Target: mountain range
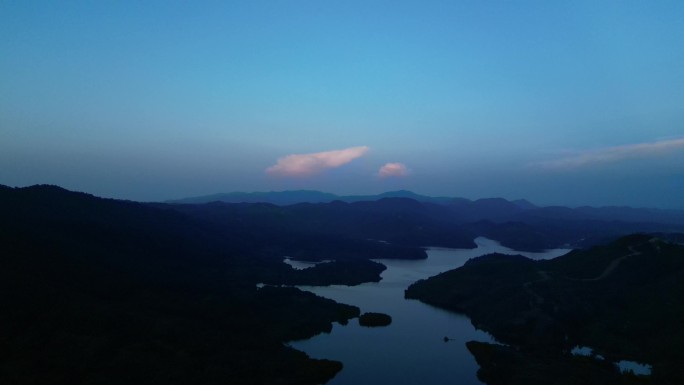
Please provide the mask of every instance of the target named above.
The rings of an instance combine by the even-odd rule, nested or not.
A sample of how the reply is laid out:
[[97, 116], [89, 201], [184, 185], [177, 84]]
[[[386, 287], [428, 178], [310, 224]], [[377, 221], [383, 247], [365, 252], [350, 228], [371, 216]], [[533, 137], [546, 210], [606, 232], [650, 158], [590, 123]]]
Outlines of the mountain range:
[[[438, 241], [434, 232], [430, 237], [415, 241], [412, 246], [423, 246], [427, 244], [449, 247], [474, 247], [472, 242], [458, 239], [488, 236], [514, 249], [535, 251], [556, 247], [584, 247], [603, 242], [618, 236], [640, 231], [669, 233], [682, 231], [684, 227], [684, 210], [637, 208], [619, 206], [597, 207], [586, 206], [573, 208], [560, 206], [539, 207], [524, 199], [511, 201], [501, 198], [489, 198], [474, 200], [462, 198], [430, 197], [403, 190], [365, 196], [342, 196], [310, 190], [295, 191], [217, 194], [166, 202], [186, 213], [207, 211], [200, 206], [209, 204], [213, 208], [252, 203], [270, 204], [272, 211], [292, 213], [291, 217], [297, 218], [300, 212], [311, 211], [330, 220], [324, 222], [328, 228], [334, 228], [344, 217], [369, 235], [395, 224], [390, 219], [381, 224], [383, 216], [398, 209], [420, 221], [420, 232], [415, 228], [406, 228], [406, 236], [399, 236], [397, 231], [391, 234], [405, 242], [414, 238], [426, 228], [426, 221], [435, 221], [440, 223], [429, 225], [447, 231], [449, 235]], [[373, 218], [368, 218], [358, 212], [372, 210], [377, 215]], [[381, 226], [363, 226], [368, 223], [374, 223]], [[292, 224], [286, 228], [297, 227]]]
[[[289, 205], [299, 203], [327, 203], [335, 201], [351, 202], [368, 201], [374, 201], [386, 198], [407, 198], [422, 202], [449, 204], [469, 203], [473, 201], [466, 198], [440, 197], [435, 197], [418, 194], [411, 191], [405, 190], [388, 191], [380, 194], [370, 195], [339, 195], [313, 190], [289, 190], [285, 191], [257, 192], [238, 192], [220, 193], [208, 195], [184, 198], [166, 201], [169, 203], [188, 203], [193, 204], [204, 203], [208, 203], [217, 201], [229, 203], [269, 203], [279, 205]], [[521, 208], [533, 208], [537, 206], [524, 199], [511, 201], [513, 204]]]
[[274, 192], [238, 192], [222, 193], [171, 200], [164, 202], [174, 204], [201, 204], [214, 202], [235, 203], [268, 203], [280, 206], [294, 205], [300, 203], [327, 203], [338, 201], [349, 203], [367, 201], [376, 201], [387, 198], [405, 198], [424, 203], [430, 203], [443, 205], [460, 217], [461, 222], [470, 222], [480, 220], [503, 221], [513, 221], [517, 220], [532, 221], [536, 219], [591, 220], [612, 220], [630, 222], [650, 222], [684, 224], [684, 210], [671, 209], [637, 208], [626, 206], [612, 206], [598, 207], [582, 206], [573, 208], [561, 206], [538, 206], [524, 199], [508, 200], [501, 198], [486, 198], [474, 200], [456, 197], [432, 197], [405, 190], [391, 191], [374, 195], [340, 195], [312, 190], [290, 190]]

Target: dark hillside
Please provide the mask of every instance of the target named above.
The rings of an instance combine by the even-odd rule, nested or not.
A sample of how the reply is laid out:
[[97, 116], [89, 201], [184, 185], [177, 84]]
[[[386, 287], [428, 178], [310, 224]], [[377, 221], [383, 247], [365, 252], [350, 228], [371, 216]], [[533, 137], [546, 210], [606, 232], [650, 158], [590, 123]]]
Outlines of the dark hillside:
[[[343, 197], [309, 191], [288, 191], [276, 193], [249, 193], [249, 202], [260, 199], [270, 203], [237, 203], [215, 202], [203, 204], [156, 204], [156, 206], [180, 211], [194, 217], [210, 221], [261, 246], [264, 239], [277, 240], [281, 247], [272, 249], [276, 255], [300, 252], [303, 258], [319, 259], [340, 258], [371, 258], [379, 253], [397, 258], [416, 258], [416, 248], [428, 246], [467, 248], [476, 247], [472, 240], [478, 236], [485, 236], [516, 250], [535, 251], [558, 247], [584, 248], [608, 242], [619, 237], [636, 232], [667, 233], [684, 231], [684, 210], [639, 209], [627, 207], [578, 208], [556, 207], [538, 207], [524, 200], [509, 201], [501, 198], [480, 199], [473, 201], [461, 198], [431, 198], [405, 191], [390, 192], [378, 195]], [[388, 242], [393, 246], [413, 249], [391, 249], [386, 246], [368, 244], [368, 240]], [[292, 247], [291, 243], [302, 245], [317, 245], [310, 250]], [[282, 205], [281, 197], [290, 197], [296, 204]], [[332, 240], [338, 245], [332, 248], [325, 245]]]
[[[609, 244], [582, 251], [575, 251], [553, 260], [533, 261], [525, 258], [494, 255], [473, 259], [462, 267], [416, 283], [408, 289], [406, 295], [434, 305], [465, 313], [471, 317], [475, 325], [490, 332], [500, 341], [520, 347], [530, 355], [541, 353], [547, 357], [557, 356], [562, 361], [571, 347], [577, 345], [590, 346], [609, 360], [627, 359], [653, 364], [653, 383], [681, 383], [684, 379], [680, 364], [684, 359], [681, 347], [684, 343], [684, 247], [652, 236], [638, 234], [622, 238]], [[496, 353], [501, 351], [476, 348], [478, 352]]]
[[176, 211], [163, 210], [136, 203], [103, 199], [50, 186], [38, 186], [24, 189], [0, 188], [0, 306], [3, 310], [0, 314], [0, 384], [189, 384], [239, 383], [272, 384], [321, 383], [341, 369], [341, 363], [312, 359], [283, 345], [283, 341], [310, 336], [330, 329], [332, 320], [342, 322], [359, 315], [357, 308], [336, 303], [295, 289], [256, 289], [255, 285], [272, 265], [247, 251], [251, 245], [238, 237], [229, 237], [209, 224], [198, 221]]
[[[284, 207], [267, 204], [240, 204], [214, 203], [203, 205], [179, 205], [157, 206], [176, 210], [194, 218], [211, 222], [230, 233], [240, 233], [242, 237], [252, 240], [254, 245], [264, 245], [263, 239], [269, 239], [269, 246], [281, 246], [280, 255], [292, 253], [293, 243], [318, 248], [322, 253], [310, 257], [315, 259], [352, 258], [424, 258], [425, 254], [421, 250], [421, 246], [436, 246], [470, 248], [475, 247], [473, 240], [476, 236], [468, 230], [454, 223], [445, 211], [435, 205], [425, 204], [406, 198], [387, 198], [372, 202], [345, 203], [340, 201], [315, 204], [305, 203]], [[347, 256], [332, 256], [326, 253], [339, 253], [348, 248]], [[331, 247], [331, 242], [335, 243], [336, 247]]]

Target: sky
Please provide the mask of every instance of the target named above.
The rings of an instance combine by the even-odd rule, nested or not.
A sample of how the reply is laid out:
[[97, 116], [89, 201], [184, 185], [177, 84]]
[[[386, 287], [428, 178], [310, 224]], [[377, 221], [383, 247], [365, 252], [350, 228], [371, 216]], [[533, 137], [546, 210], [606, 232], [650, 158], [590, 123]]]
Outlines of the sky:
[[684, 208], [684, 3], [680, 1], [436, 1], [122, 1], [0, 1], [0, 185], [52, 184], [105, 197], [154, 201], [233, 191], [271, 191], [311, 189], [341, 194], [368, 194], [401, 189], [436, 196], [524, 198], [541, 205], [628, 205], [640, 207]]

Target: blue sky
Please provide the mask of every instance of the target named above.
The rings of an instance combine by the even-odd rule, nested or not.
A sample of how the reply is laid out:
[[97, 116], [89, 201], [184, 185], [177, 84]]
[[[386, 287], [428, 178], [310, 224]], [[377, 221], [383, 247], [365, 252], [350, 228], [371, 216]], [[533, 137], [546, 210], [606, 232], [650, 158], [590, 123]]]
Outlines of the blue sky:
[[210, 2], [164, 1], [77, 2], [1, 1], [0, 12], [0, 184], [15, 186], [50, 183], [103, 196], [139, 200], [158, 200], [229, 191], [257, 191], [308, 188], [344, 194], [374, 193], [401, 188], [432, 195], [525, 198], [540, 204], [593, 205], [624, 205], [684, 208], [684, 10], [682, 1], [246, 1]]

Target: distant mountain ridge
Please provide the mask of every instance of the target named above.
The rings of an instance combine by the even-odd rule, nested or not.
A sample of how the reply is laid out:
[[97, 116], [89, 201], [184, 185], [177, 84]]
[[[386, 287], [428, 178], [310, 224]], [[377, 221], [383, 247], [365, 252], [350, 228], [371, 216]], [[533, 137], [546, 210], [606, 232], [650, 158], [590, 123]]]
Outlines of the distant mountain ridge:
[[325, 203], [341, 199], [337, 195], [313, 190], [294, 190], [292, 191], [268, 192], [239, 192], [221, 193], [166, 201], [165, 203], [188, 204], [199, 204], [215, 202], [236, 203], [269, 203], [279, 205], [288, 205], [307, 202], [310, 203]]
[[441, 203], [448, 203], [462, 199], [468, 201], [464, 198], [433, 197], [417, 194], [413, 192], [405, 190], [392, 191], [374, 195], [347, 195], [343, 196], [314, 190], [287, 190], [285, 191], [255, 192], [240, 192], [220, 193], [208, 195], [192, 197], [166, 201], [165, 203], [186, 204], [198, 204], [214, 202], [218, 201], [228, 203], [269, 203], [277, 205], [290, 205], [300, 203], [329, 203], [335, 201], [341, 201], [349, 203], [363, 201], [373, 201], [385, 198], [407, 198], [416, 200], [420, 202]]
[[595, 207], [585, 206], [573, 208], [561, 206], [538, 206], [524, 199], [508, 200], [501, 198], [485, 198], [474, 200], [457, 197], [435, 197], [418, 194], [407, 190], [391, 191], [374, 195], [339, 195], [312, 190], [287, 190], [289, 191], [256, 192], [239, 192], [223, 193], [166, 201], [171, 204], [201, 204], [214, 202], [235, 203], [268, 203], [280, 206], [285, 206], [303, 203], [327, 203], [338, 201], [349, 203], [368, 201], [377, 201], [388, 198], [403, 198], [410, 199], [423, 203], [430, 203], [444, 206], [457, 217], [459, 222], [464, 223], [481, 221], [504, 222], [521, 222], [537, 224], [560, 220], [570, 222], [595, 221], [618, 221], [630, 223], [665, 223], [679, 226], [684, 224], [684, 210], [670, 209], [636, 208], [625, 206], [613, 206]]

